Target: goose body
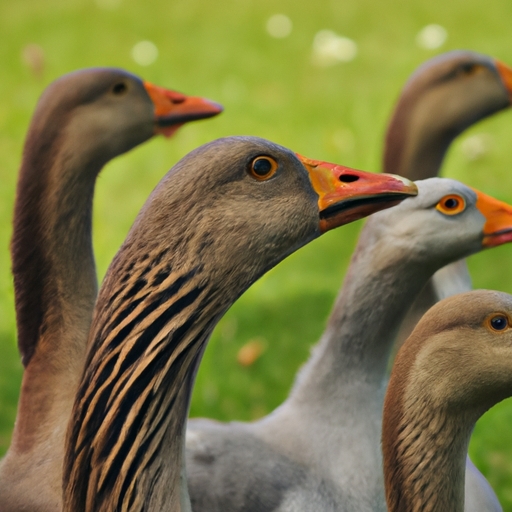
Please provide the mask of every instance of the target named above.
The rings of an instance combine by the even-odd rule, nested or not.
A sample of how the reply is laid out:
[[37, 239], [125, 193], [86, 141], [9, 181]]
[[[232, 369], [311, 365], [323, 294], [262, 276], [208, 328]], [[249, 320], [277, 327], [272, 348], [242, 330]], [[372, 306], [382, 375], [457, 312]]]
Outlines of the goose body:
[[397, 355], [393, 368], [384, 404], [382, 441], [387, 504], [389, 512], [418, 512], [426, 510], [462, 512], [464, 508], [464, 474], [466, 467], [466, 454], [472, 430], [479, 417], [496, 403], [512, 395], [512, 296], [499, 292], [480, 290], [450, 297], [437, 304], [426, 313]]
[[417, 182], [419, 192], [417, 197], [409, 198], [396, 207], [373, 215], [364, 226], [344, 282], [320, 342], [299, 374], [290, 395], [282, 405], [267, 417], [252, 424], [235, 423], [223, 424], [205, 420], [189, 421], [187, 437], [187, 467], [190, 493], [194, 512], [275, 511], [309, 511], [311, 502], [317, 502], [316, 510], [369, 511], [385, 511], [385, 504], [380, 447], [381, 419], [387, 366], [396, 333], [409, 305], [435, 271], [448, 263], [487, 247], [512, 240], [512, 208], [453, 180], [433, 178]]
[[90, 334], [87, 363], [76, 397], [68, 431], [64, 476], [64, 510], [71, 512], [124, 510], [169, 511], [190, 510], [182, 453], [189, 400], [196, 370], [213, 327], [227, 309], [251, 283], [289, 254], [327, 230], [393, 204], [417, 192], [411, 183], [386, 175], [374, 175], [304, 158], [270, 142], [250, 137], [220, 139], [199, 148], [180, 161], [160, 183], [147, 201], [108, 271], [99, 295]]
[[[383, 164], [385, 172], [396, 172], [411, 179], [418, 179], [436, 176], [451, 142], [464, 130], [479, 120], [510, 106], [512, 86], [512, 70], [502, 63], [484, 55], [466, 51], [453, 51], [431, 59], [417, 70], [405, 85], [390, 121], [386, 136]], [[192, 499], [196, 512], [211, 510], [209, 503], [213, 500], [219, 504], [216, 510], [250, 510], [246, 501], [250, 500], [255, 511], [278, 509], [273, 503], [261, 504], [261, 494], [282, 484], [283, 493], [291, 487], [303, 496], [303, 479], [286, 476], [276, 479], [276, 486], [269, 485], [271, 478], [266, 476], [268, 456], [261, 462], [252, 426], [237, 424], [228, 427], [200, 420], [189, 423], [189, 462]], [[329, 478], [337, 478], [337, 488], [346, 491], [351, 487], [356, 489], [356, 508], [364, 503], [367, 510], [384, 510], [383, 489], [378, 472], [372, 470], [370, 478], [360, 466], [371, 467], [371, 460], [379, 467], [378, 437], [381, 413], [382, 391], [381, 372], [369, 367], [367, 377], [358, 369], [358, 378], [368, 382], [368, 394], [374, 393], [376, 397], [366, 397], [353, 391], [347, 376], [346, 390], [334, 391], [331, 387], [340, 380], [333, 376], [325, 391], [326, 400], [319, 399], [319, 404], [338, 402], [335, 409], [343, 414], [343, 422], [329, 408], [321, 414], [326, 426], [344, 433], [344, 451], [331, 450], [332, 436], [324, 433], [325, 427], [315, 424], [307, 424], [307, 419], [297, 417], [284, 429], [293, 439], [300, 434], [290, 434], [300, 429], [304, 431], [302, 446], [289, 449], [304, 452], [305, 440], [317, 430], [325, 443], [319, 454], [303, 455], [301, 460], [305, 468], [324, 465], [339, 469], [344, 475], [336, 476], [326, 469]], [[406, 318], [399, 337], [405, 338], [422, 314], [434, 303], [443, 297], [471, 287], [466, 265], [462, 260], [438, 272], [426, 286]], [[469, 465], [467, 512], [501, 511], [493, 492], [474, 466]], [[241, 436], [236, 442], [240, 455], [226, 456], [236, 429]], [[354, 346], [344, 343], [344, 352], [336, 357], [357, 358]], [[214, 460], [218, 482], [205, 474], [209, 459]], [[338, 327], [330, 322], [323, 338], [335, 338]], [[360, 433], [361, 424], [369, 424], [372, 441], [366, 440]], [[248, 468], [261, 463], [264, 467], [250, 480]], [[241, 470], [231, 475], [230, 466], [240, 460]], [[379, 352], [383, 365], [388, 352], [386, 348]], [[362, 287], [371, 285], [362, 277], [358, 284]], [[332, 317], [344, 315], [336, 306]], [[487, 508], [479, 508], [485, 496]], [[353, 283], [357, 274], [355, 270], [350, 272]], [[277, 450], [274, 455], [278, 460], [282, 451]], [[298, 465], [293, 462], [287, 465], [296, 469]], [[326, 382], [321, 374], [314, 378]], [[353, 475], [352, 479], [345, 474], [348, 470]], [[268, 419], [280, 414], [281, 408]], [[386, 336], [385, 347], [391, 342]], [[346, 329], [338, 337], [346, 336]], [[374, 491], [364, 492], [365, 487]], [[350, 500], [344, 499], [345, 507]], [[372, 289], [377, 295], [381, 291]], [[401, 307], [408, 309], [409, 303]]]
[[15, 427], [10, 448], [0, 464], [0, 508], [1, 512], [30, 511], [56, 511], [61, 509], [61, 481], [65, 431], [78, 381], [83, 369], [86, 342], [97, 290], [97, 285], [91, 237], [92, 207], [95, 179], [105, 163], [159, 133], [169, 136], [185, 122], [214, 115], [222, 111], [219, 106], [201, 98], [190, 97], [152, 85], [125, 71], [111, 68], [96, 68], [78, 71], [61, 77], [47, 88], [39, 101], [27, 135], [19, 177], [14, 216], [14, 228], [11, 246], [19, 349], [25, 366]]

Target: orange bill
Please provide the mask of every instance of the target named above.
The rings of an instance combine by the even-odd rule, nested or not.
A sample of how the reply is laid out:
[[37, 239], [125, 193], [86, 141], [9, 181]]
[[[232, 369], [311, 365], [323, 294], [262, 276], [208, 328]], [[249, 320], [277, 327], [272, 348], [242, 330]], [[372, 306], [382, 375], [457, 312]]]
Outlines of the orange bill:
[[499, 74], [509, 94], [509, 97], [512, 103], [512, 68], [498, 60], [495, 60], [495, 64], [497, 68]]
[[297, 155], [308, 172], [314, 189], [318, 196], [318, 202], [320, 217], [320, 229], [322, 233], [339, 226], [359, 219], [397, 204], [407, 197], [417, 195], [417, 188], [415, 184], [405, 178], [389, 174], [375, 174], [357, 170], [335, 164], [310, 159]]
[[477, 196], [477, 201], [476, 206], [486, 219], [483, 231], [483, 247], [494, 247], [505, 243], [512, 242], [512, 206], [500, 201], [477, 190], [473, 189]]
[[222, 106], [209, 100], [199, 97], [186, 96], [186, 95], [160, 87], [154, 85], [148, 82], [144, 82], [144, 86], [155, 107], [155, 111], [156, 127], [155, 132], [170, 138], [179, 127], [188, 122], [212, 117], [222, 112], [223, 108]]

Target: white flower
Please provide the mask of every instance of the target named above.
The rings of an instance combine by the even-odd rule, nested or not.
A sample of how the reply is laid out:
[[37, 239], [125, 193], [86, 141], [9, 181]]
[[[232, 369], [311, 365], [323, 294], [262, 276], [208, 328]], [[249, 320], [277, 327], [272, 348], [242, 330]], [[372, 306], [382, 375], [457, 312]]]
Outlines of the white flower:
[[290, 35], [292, 30], [293, 26], [292, 22], [289, 17], [283, 14], [275, 14], [268, 19], [266, 26], [267, 31], [272, 37], [277, 38], [285, 38]]
[[313, 43], [313, 60], [315, 64], [326, 67], [334, 65], [340, 62], [348, 62], [354, 59], [357, 54], [357, 44], [352, 40], [346, 37], [341, 36], [330, 30], [321, 30], [315, 35]]
[[131, 54], [134, 61], [138, 64], [142, 66], [147, 66], [155, 62], [158, 56], [158, 49], [155, 44], [150, 41], [145, 40], [137, 43], [132, 49]]
[[436, 49], [442, 46], [445, 42], [447, 38], [447, 32], [445, 28], [437, 24], [430, 24], [425, 27], [417, 34], [416, 38], [416, 42], [419, 47], [426, 49]]

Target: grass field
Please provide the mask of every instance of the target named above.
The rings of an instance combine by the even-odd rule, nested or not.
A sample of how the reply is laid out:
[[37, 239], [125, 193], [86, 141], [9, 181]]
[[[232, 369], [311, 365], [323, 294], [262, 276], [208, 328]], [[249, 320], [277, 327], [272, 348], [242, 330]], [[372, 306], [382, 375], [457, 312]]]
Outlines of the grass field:
[[[139, 0], [0, 0], [0, 385], [0, 454], [7, 448], [15, 414], [21, 371], [15, 340], [13, 296], [8, 249], [15, 184], [25, 131], [39, 94], [48, 83], [65, 72], [84, 67], [103, 65], [124, 67], [157, 84], [208, 97], [225, 104], [225, 111], [219, 118], [187, 126], [170, 141], [154, 140], [109, 164], [99, 179], [95, 203], [95, 246], [99, 275], [103, 275], [142, 203], [163, 174], [183, 155], [204, 142], [226, 135], [247, 134], [269, 138], [307, 156], [374, 171], [380, 170], [383, 134], [389, 113], [404, 81], [417, 65], [439, 52], [461, 47], [491, 54], [512, 65], [511, 31], [512, 3], [508, 0], [417, 0], [377, 0], [296, 2], [291, 0], [184, 0], [143, 2]], [[268, 413], [285, 398], [298, 367], [307, 358], [311, 346], [318, 338], [344, 274], [361, 223], [356, 223], [324, 236], [285, 261], [251, 288], [221, 321], [205, 354], [194, 392], [191, 414], [218, 418], [250, 420]], [[473, 127], [455, 143], [448, 156], [443, 175], [460, 179], [501, 199], [512, 202], [511, 146], [512, 112], [506, 112]], [[471, 445], [471, 454], [499, 494], [505, 510], [512, 511], [512, 402], [505, 402], [488, 413], [478, 424]], [[512, 247], [503, 247], [474, 256], [470, 261], [475, 286], [512, 292]], [[324, 66], [312, 57], [314, 36], [321, 30], [331, 30], [356, 42], [357, 54], [353, 60]], [[437, 49], [424, 49], [415, 42], [420, 29], [435, 22], [447, 30], [447, 41]], [[254, 339], [263, 350], [261, 357], [248, 368], [237, 363], [238, 349]], [[271, 37], [266, 22], [275, 14], [285, 14], [293, 24], [287, 37]], [[148, 66], [135, 63], [131, 50], [141, 41], [153, 42], [146, 56]], [[159, 56], [149, 64], [155, 49]], [[286, 23], [276, 28], [286, 33]]]

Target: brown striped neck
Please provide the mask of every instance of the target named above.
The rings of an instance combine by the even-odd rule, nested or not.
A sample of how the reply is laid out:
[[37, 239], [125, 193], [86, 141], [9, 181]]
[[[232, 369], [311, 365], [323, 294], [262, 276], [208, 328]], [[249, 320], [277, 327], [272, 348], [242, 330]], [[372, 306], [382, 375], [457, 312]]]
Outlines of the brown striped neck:
[[202, 266], [191, 267], [186, 263], [169, 266], [164, 262], [168, 251], [147, 251], [141, 258], [120, 267], [110, 274], [106, 283], [116, 282], [120, 285], [108, 295], [100, 294], [98, 305], [101, 312], [95, 319], [91, 332], [91, 344], [84, 377], [77, 396], [70, 437], [74, 452], [68, 452], [65, 468], [65, 496], [66, 510], [160, 510], [164, 508], [172, 510], [186, 510], [181, 502], [182, 447], [190, 397], [196, 370], [213, 326], [233, 299], [227, 293], [221, 296], [215, 293], [215, 287], [205, 276]]
[[409, 376], [394, 372], [387, 391], [384, 409], [382, 443], [387, 507], [389, 512], [421, 512], [429, 510], [464, 512], [464, 487], [466, 458], [471, 432], [476, 420], [471, 421], [460, 411], [456, 415], [441, 404], [434, 403], [429, 396], [422, 395], [419, 389], [420, 385], [411, 383]]

